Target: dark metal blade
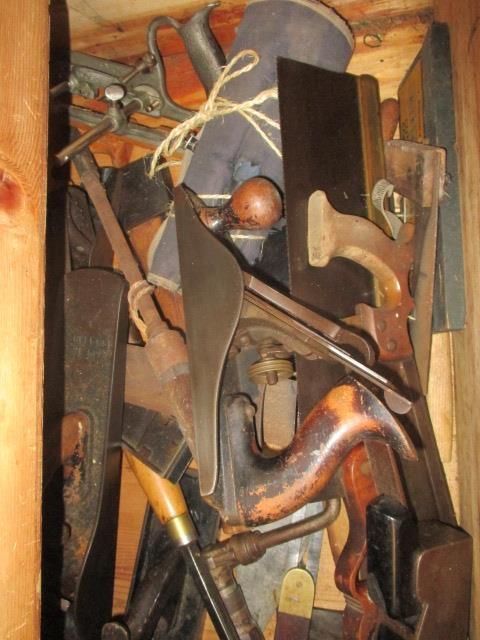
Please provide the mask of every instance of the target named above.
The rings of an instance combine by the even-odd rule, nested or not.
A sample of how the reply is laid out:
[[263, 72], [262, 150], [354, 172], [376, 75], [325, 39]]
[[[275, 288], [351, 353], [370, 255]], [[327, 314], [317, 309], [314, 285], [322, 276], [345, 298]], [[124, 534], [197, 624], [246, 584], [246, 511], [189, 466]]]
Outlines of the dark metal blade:
[[197, 460], [201, 495], [209, 495], [214, 491], [218, 474], [218, 401], [225, 360], [240, 316], [243, 298], [243, 276], [235, 257], [200, 221], [185, 189], [180, 187], [175, 190], [175, 212], [189, 360]]
[[[111, 618], [120, 484], [121, 436], [128, 316], [126, 301], [126, 282], [120, 275], [100, 269], [82, 269], [68, 274], [65, 278], [64, 375], [64, 415], [80, 410], [89, 417], [90, 425], [85, 458], [78, 470], [78, 479], [64, 488], [64, 517], [71, 533], [64, 542], [62, 583], [67, 599], [73, 589], [73, 601], [68, 611], [66, 637], [99, 637], [102, 625]], [[97, 587], [101, 576], [101, 589]]]
[[[285, 195], [291, 294], [294, 298], [316, 310], [340, 318], [354, 314], [355, 304], [363, 302], [371, 305], [373, 298], [372, 278], [364, 269], [342, 258], [335, 258], [326, 268], [311, 267], [308, 260], [307, 231], [307, 209], [309, 196], [316, 190], [324, 190], [332, 206], [343, 213], [366, 216], [369, 212], [368, 184], [374, 176], [382, 177], [383, 161], [380, 135], [378, 144], [371, 144], [367, 162], [363, 141], [364, 119], [361, 114], [365, 93], [373, 103], [376, 89], [373, 77], [361, 81], [353, 75], [332, 72], [292, 60], [278, 59], [279, 94], [285, 185]], [[344, 375], [343, 367], [323, 362], [298, 361], [297, 376], [299, 383], [299, 411], [301, 420], [305, 417], [319, 398]], [[373, 132], [379, 129], [378, 113]]]
[[[334, 258], [326, 268], [316, 268], [309, 266], [307, 239], [307, 208], [309, 195], [317, 189], [325, 191], [330, 203], [342, 213], [361, 215], [374, 219], [369, 204], [373, 176], [383, 177], [379, 171], [384, 167], [382, 137], [379, 128], [378, 107], [371, 84], [373, 78], [334, 73], [293, 61], [280, 59], [278, 68], [282, 142], [285, 175], [287, 224], [291, 288], [292, 296], [311, 307], [340, 318], [353, 314], [355, 304], [362, 302], [373, 303], [374, 292], [372, 279], [362, 268], [341, 258]], [[412, 356], [400, 362], [384, 365], [384, 373], [412, 391], [413, 408], [401, 422], [417, 447], [420, 461], [413, 463], [399, 461], [408, 496], [418, 519], [438, 518], [444, 522], [455, 524], [455, 518], [425, 399], [422, 395], [417, 369]], [[299, 393], [299, 409], [302, 415], [309, 411], [315, 401], [344, 374], [344, 368], [321, 362], [298, 361], [297, 374]], [[373, 463], [381, 465], [383, 457], [376, 444], [368, 443], [367, 450], [372, 453]], [[388, 488], [388, 480], [376, 472], [376, 478]]]

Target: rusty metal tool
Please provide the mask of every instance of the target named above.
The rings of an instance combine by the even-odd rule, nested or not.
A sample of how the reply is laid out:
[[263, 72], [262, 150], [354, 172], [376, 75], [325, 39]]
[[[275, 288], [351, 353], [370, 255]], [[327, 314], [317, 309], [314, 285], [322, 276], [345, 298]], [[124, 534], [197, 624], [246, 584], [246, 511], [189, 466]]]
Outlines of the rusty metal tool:
[[365, 219], [358, 216], [347, 216], [338, 212], [329, 204], [326, 194], [322, 191], [316, 191], [310, 195], [308, 205], [308, 245], [310, 265], [321, 268], [325, 267], [331, 259], [341, 257], [358, 264], [372, 274], [377, 279], [380, 304], [376, 307], [362, 303], [356, 306], [356, 314], [362, 317], [361, 327], [370, 326], [370, 332], [379, 348], [379, 358], [384, 361], [396, 360], [402, 354], [410, 349], [410, 340], [407, 330], [408, 318], [413, 308], [413, 301], [410, 294], [408, 281], [413, 251], [412, 244], [414, 229], [410, 224], [403, 225], [396, 240], [389, 239], [376, 225]]
[[[357, 91], [348, 90], [355, 82], [352, 77], [343, 79], [294, 61], [279, 61], [279, 92], [286, 185], [286, 208], [292, 293], [311, 306], [344, 318], [356, 316], [356, 325], [373, 336], [379, 347], [382, 374], [393, 377], [416, 395], [411, 412], [400, 419], [416, 443], [420, 463], [410, 464], [396, 458], [384, 443], [368, 442], [347, 456], [342, 466], [343, 488], [351, 520], [350, 535], [345, 552], [337, 564], [337, 582], [346, 595], [344, 637], [357, 640], [370, 638], [378, 631], [381, 638], [413, 637], [413, 632], [392, 619], [384, 623], [381, 599], [374, 600], [362, 573], [367, 548], [365, 511], [368, 503], [380, 494], [392, 496], [401, 504], [406, 502], [423, 528], [433, 519], [454, 526], [455, 518], [443, 470], [440, 461], [408, 334], [408, 310], [413, 308], [408, 273], [412, 266], [415, 240], [407, 237], [411, 230], [405, 227], [397, 244], [369, 220], [368, 202], [375, 182], [394, 170], [397, 189], [405, 187], [418, 191], [423, 175], [413, 170], [414, 184], [409, 184], [407, 170], [400, 185], [398, 167], [385, 166], [382, 137], [378, 134], [378, 124], [364, 115], [369, 106], [375, 120], [379, 103], [368, 99], [368, 91], [362, 92], [361, 81], [357, 79]], [[340, 217], [333, 216], [342, 228], [332, 229], [328, 215], [310, 228], [308, 197], [321, 190]], [[307, 366], [304, 378], [307, 390], [300, 394], [300, 405], [308, 410], [318, 389], [311, 382], [314, 377], [313, 368]], [[323, 384], [330, 385], [341, 375], [341, 371], [324, 367]], [[307, 88], [311, 99], [300, 102], [295, 98]], [[310, 259], [322, 261], [324, 247], [329, 258], [320, 266], [314, 266]], [[457, 574], [463, 577], [466, 566], [463, 559]], [[374, 287], [373, 276], [381, 278], [380, 286]], [[354, 276], [342, 280], [349, 269]], [[335, 252], [330, 252], [329, 245], [336, 244]]]
[[[380, 633], [390, 628], [403, 638], [409, 638], [413, 626], [415, 639], [464, 640], [468, 635], [468, 627], [471, 569], [472, 540], [464, 530], [436, 521], [416, 523], [408, 509], [396, 500], [386, 496], [379, 496], [367, 508], [367, 534], [368, 548], [367, 557], [368, 581], [372, 597], [382, 611]], [[403, 630], [398, 623], [408, 621]]]
[[408, 506], [395, 461], [383, 470], [397, 478], [386, 495], [383, 491], [381, 474], [372, 466], [365, 446], [361, 445], [349, 454], [342, 466], [342, 481], [350, 527], [346, 545], [337, 561], [335, 575], [337, 586], [345, 595], [346, 604], [343, 620], [343, 639], [348, 640], [368, 640], [372, 637], [412, 640], [453, 637], [457, 640], [465, 640], [468, 628], [468, 609], [470, 576], [471, 538], [459, 528], [433, 520], [417, 522]]
[[[218, 474], [218, 405], [221, 381], [228, 350], [239, 319], [243, 300], [243, 283], [240, 268], [232, 253], [205, 226], [198, 216], [195, 208], [186, 191], [180, 187], [175, 191], [175, 215], [186, 324], [192, 394], [193, 411], [195, 423], [196, 455], [199, 470], [200, 488], [202, 495], [210, 495], [214, 490]], [[216, 277], [218, 273], [222, 274], [221, 278]]]
[[75, 118], [89, 124], [98, 119], [94, 127], [55, 155], [57, 163], [63, 164], [91, 143], [110, 132], [128, 136], [131, 127], [132, 134], [155, 139], [155, 133], [148, 128], [129, 124], [129, 117], [136, 112], [183, 121], [194, 113], [174, 102], [169, 96], [166, 85], [164, 63], [156, 41], [159, 27], [166, 25], [172, 26], [181, 36], [194, 67], [207, 92], [211, 89], [225, 61], [223, 53], [209, 26], [209, 14], [219, 3], [210, 3], [198, 11], [186, 23], [180, 23], [169, 16], [159, 16], [150, 23], [147, 34], [148, 51], [136, 65], [130, 66], [117, 62], [98, 58], [88, 54], [76, 52], [71, 53], [69, 78], [52, 87], [50, 94], [54, 98], [66, 91], [92, 100], [100, 96], [100, 101], [107, 100], [110, 104], [107, 114], [102, 116], [86, 110], [75, 109]]
[[[322, 192], [315, 192], [309, 199], [309, 221], [317, 230], [311, 261], [320, 266], [335, 256], [343, 256], [358, 263], [375, 275], [379, 284], [380, 304], [375, 308], [359, 303], [352, 321], [372, 335], [379, 346], [379, 359], [392, 371], [396, 371], [419, 392], [410, 418], [421, 434], [423, 447], [419, 447], [420, 464], [412, 468], [400, 461], [400, 472], [390, 452], [382, 445], [367, 443], [348, 456], [343, 466], [343, 480], [346, 504], [350, 520], [349, 539], [336, 567], [337, 586], [347, 595], [344, 619], [344, 637], [348, 640], [367, 640], [377, 628], [381, 637], [409, 638], [448, 637], [455, 625], [454, 615], [441, 596], [434, 603], [432, 577], [433, 565], [444, 550], [447, 566], [451, 561], [449, 554], [454, 547], [459, 555], [459, 565], [451, 581], [468, 582], [469, 567], [468, 558], [470, 541], [468, 535], [455, 527], [455, 520], [442, 468], [439, 461], [426, 407], [413, 357], [408, 332], [408, 311], [413, 305], [409, 290], [409, 274], [414, 252], [411, 229], [404, 225], [395, 241], [388, 238], [369, 221], [359, 218], [347, 217], [333, 210]], [[407, 504], [412, 506], [420, 524], [406, 528], [399, 540], [391, 538], [388, 559], [375, 554], [375, 548], [386, 542], [385, 531], [366, 537], [366, 511], [369, 504], [382, 494], [388, 495], [394, 503], [405, 509]], [[367, 583], [359, 577], [368, 548], [377, 583]], [[457, 609], [464, 609], [469, 598], [465, 590], [457, 588]], [[432, 547], [418, 539], [427, 540], [431, 534]], [[458, 638], [465, 638], [465, 631], [460, 628]], [[392, 509], [390, 517], [395, 518], [398, 510]], [[431, 612], [431, 618], [426, 622], [427, 611]], [[404, 548], [408, 538], [411, 547]], [[408, 521], [413, 523], [411, 512]]]
[[[312, 350], [325, 359], [342, 364], [348, 370], [372, 383], [384, 392], [386, 402], [390, 409], [398, 414], [407, 413], [411, 408], [411, 402], [397, 391], [389, 380], [354, 357], [350, 353], [339, 347], [337, 343], [347, 345], [362, 352], [369, 359], [373, 359], [374, 355], [373, 350], [367, 341], [359, 335], [348, 331], [337, 324], [312, 311], [250, 275], [244, 274], [244, 279], [246, 286], [245, 301], [249, 304], [264, 312], [269, 318], [274, 318], [277, 325], [287, 327], [289, 332], [294, 331], [304, 346], [312, 346]], [[334, 335], [334, 340], [330, 339], [330, 335]]]
[[[382, 225], [383, 219], [368, 196], [377, 180], [384, 177], [384, 166], [378, 92], [378, 85], [373, 77], [338, 73], [290, 59], [279, 59], [278, 64], [279, 96], [285, 188], [286, 237], [288, 250], [289, 288], [292, 297], [316, 311], [334, 318], [342, 318], [352, 315], [357, 302], [373, 303], [375, 297], [372, 279], [368, 273], [343, 259], [336, 259], [324, 270], [313, 268], [308, 262], [306, 205], [311, 192], [321, 189], [326, 192], [333, 205], [347, 214], [373, 218]], [[309, 361], [305, 359], [297, 361], [298, 403], [300, 419], [305, 417], [322, 394], [344, 376], [344, 367], [323, 361]], [[305, 96], [304, 100], [297, 100], [299, 95]], [[311, 380], [319, 382], [312, 386]]]
[[225, 408], [226, 424], [220, 438], [221, 448], [222, 472], [214, 494], [207, 499], [218, 510], [226, 524], [254, 526], [277, 520], [294, 512], [310, 501], [318, 498], [319, 492], [325, 488], [348, 453], [358, 442], [376, 440], [389, 443], [402, 456], [414, 460], [416, 455], [412, 444], [395, 419], [375, 396], [358, 382], [347, 379], [328, 393], [314, 408], [299, 428], [290, 446], [280, 455], [273, 458], [262, 457], [254, 444], [253, 407], [245, 396], [237, 394], [229, 398]]
[[434, 291], [438, 237], [437, 233], [439, 204], [443, 200], [446, 175], [446, 151], [442, 148], [398, 140], [393, 140], [385, 143], [386, 174], [388, 179], [395, 187], [395, 191], [405, 198], [405, 204], [413, 209], [414, 215], [411, 220], [415, 227], [413, 246], [413, 264], [409, 282], [415, 306], [408, 320], [409, 331], [423, 392], [427, 394], [430, 362], [433, 311], [435, 292]]
[[[368, 640], [377, 627], [381, 609], [372, 601], [366, 582], [361, 576], [361, 570], [366, 558], [367, 548], [366, 523], [366, 510], [369, 503], [379, 495], [379, 489], [371, 469], [366, 449], [362, 444], [349, 453], [342, 466], [341, 480], [345, 498], [344, 499], [349, 521], [349, 529], [347, 541], [336, 563], [335, 578], [338, 589], [344, 593], [346, 602], [343, 618], [343, 636], [345, 640]], [[397, 484], [398, 492], [394, 494], [401, 502], [405, 500], [401, 484]], [[389, 467], [388, 472], [398, 476], [395, 464]]]
[[308, 207], [308, 219], [310, 227], [324, 228], [328, 233], [317, 235], [311, 258], [318, 267], [328, 264], [331, 259], [341, 256], [359, 264], [376, 277], [380, 294], [379, 305], [375, 307], [361, 303], [356, 306], [356, 315], [349, 320], [370, 334], [379, 347], [379, 362], [402, 383], [417, 394], [411, 409], [404, 424], [418, 444], [419, 463], [413, 467], [400, 463], [407, 487], [408, 496], [419, 519], [438, 519], [451, 524], [456, 524], [453, 508], [421, 385], [412, 349], [408, 328], [408, 316], [413, 307], [409, 286], [409, 276], [414, 254], [413, 227], [408, 223], [403, 226], [396, 240], [390, 239], [371, 222], [360, 217], [346, 216], [333, 209], [323, 192], [317, 191], [310, 196]]
[[[175, 193], [175, 206], [187, 336], [189, 356], [197, 458], [202, 495], [210, 495], [214, 490], [218, 475], [218, 411], [221, 383], [226, 359], [241, 316], [244, 300], [244, 278], [239, 265], [232, 253], [207, 229], [198, 216], [193, 202], [185, 189], [178, 187]], [[384, 378], [353, 358], [323, 335], [319, 335], [311, 326], [320, 327], [336, 339], [348, 341], [371, 357], [372, 353], [361, 337], [352, 335], [320, 317], [315, 318], [307, 309], [303, 310], [305, 325], [250, 292], [245, 295], [245, 301], [284, 321], [282, 326], [289, 325], [290, 334], [298, 335], [300, 353], [316, 351], [344, 364], [386, 391], [387, 402], [397, 411], [408, 411], [411, 405]], [[252, 278], [246, 278], [250, 289], [255, 288], [265, 297], [274, 298], [277, 306], [282, 303], [295, 315], [301, 308]], [[256, 318], [248, 324], [248, 332], [253, 334], [253, 327], [262, 323]], [[266, 328], [267, 332], [274, 333], [275, 327], [270, 323]], [[223, 278], [216, 277], [219, 272]]]
[[[61, 306], [56, 313], [60, 323], [56, 328], [57, 348], [51, 355], [59, 374], [49, 376], [45, 396], [47, 410], [45, 451], [50, 464], [46, 469], [44, 496], [44, 598], [47, 620], [56, 621], [62, 616], [59, 611], [48, 612], [51, 599], [58, 607], [60, 594], [63, 599], [64, 624], [61, 632], [53, 622], [45, 631], [45, 637], [64, 637], [70, 639], [99, 637], [102, 625], [111, 617], [119, 497], [120, 489], [122, 413], [127, 331], [126, 283], [120, 275], [98, 269], [82, 269], [65, 275]], [[52, 432], [51, 426], [57, 420], [62, 428]], [[63, 478], [53, 472], [63, 465]], [[99, 574], [102, 578], [102, 589], [96, 589]]]
[[164, 524], [171, 539], [181, 550], [185, 561], [191, 570], [216, 630], [222, 640], [239, 640], [239, 635], [202, 555], [197, 543], [198, 537], [182, 492], [180, 487], [161, 477], [144, 464], [136, 457], [127, 452], [127, 459], [138, 481], [145, 493], [155, 513], [162, 524]]
[[239, 565], [248, 565], [263, 557], [267, 550], [282, 544], [317, 533], [334, 521], [339, 513], [340, 504], [338, 500], [331, 500], [321, 512], [311, 517], [263, 532], [256, 530], [234, 535], [227, 540], [206, 548], [203, 552], [215, 581], [224, 597], [225, 602], [235, 622], [242, 640], [251, 640], [263, 638], [262, 633], [250, 613], [241, 588], [237, 582], [232, 570]]
[[[146, 336], [145, 354], [161, 386], [170, 412], [176, 416], [180, 427], [191, 452], [195, 455], [195, 446], [191, 413], [188, 368], [188, 361], [185, 344], [179, 332], [173, 330], [163, 321], [151, 295], [144, 295], [138, 299], [138, 309], [146, 326]], [[95, 208], [112, 247], [118, 259], [120, 267], [130, 285], [143, 281], [143, 276], [124, 233], [117, 219], [100, 180], [93, 156], [88, 149], [84, 149], [74, 157], [75, 165], [84, 186]]]

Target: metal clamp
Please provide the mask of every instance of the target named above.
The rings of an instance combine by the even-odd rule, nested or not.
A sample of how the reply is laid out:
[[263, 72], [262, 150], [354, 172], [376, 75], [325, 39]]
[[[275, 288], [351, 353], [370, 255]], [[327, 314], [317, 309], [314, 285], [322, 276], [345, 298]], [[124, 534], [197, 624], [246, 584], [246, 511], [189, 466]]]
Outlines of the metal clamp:
[[[75, 52], [71, 53], [71, 66], [69, 78], [50, 89], [52, 99], [67, 91], [88, 99], [96, 99], [104, 93], [100, 100], [105, 99], [111, 103], [107, 113], [101, 118], [94, 128], [56, 154], [56, 161], [60, 164], [64, 164], [75, 154], [107, 133], [129, 134], [128, 118], [135, 112], [145, 113], [154, 117], [164, 117], [179, 121], [189, 118], [193, 112], [174, 102], [170, 97], [166, 88], [164, 63], [157, 42], [157, 30], [164, 25], [169, 25], [176, 29], [184, 41], [188, 53], [202, 83], [207, 91], [211, 89], [218, 76], [225, 61], [224, 56], [209, 26], [209, 14], [218, 3], [210, 3], [191, 17], [186, 23], [180, 23], [168, 16], [159, 16], [150, 23], [147, 34], [148, 51], [137, 64], [132, 67], [118, 62], [102, 59], [83, 53]], [[82, 120], [82, 111], [77, 111], [76, 118]], [[85, 118], [85, 123], [90, 124], [89, 119]]]

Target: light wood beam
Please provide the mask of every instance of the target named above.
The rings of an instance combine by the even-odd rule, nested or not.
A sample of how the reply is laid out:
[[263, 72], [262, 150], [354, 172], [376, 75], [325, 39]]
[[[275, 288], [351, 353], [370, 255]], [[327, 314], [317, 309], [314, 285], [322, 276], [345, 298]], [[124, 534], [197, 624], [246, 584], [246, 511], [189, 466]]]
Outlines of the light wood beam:
[[478, 460], [480, 449], [480, 414], [478, 407], [480, 380], [480, 288], [479, 284], [480, 264], [480, 90], [480, 77], [478, 73], [478, 64], [480, 60], [480, 3], [476, 0], [435, 0], [435, 19], [449, 23], [453, 61], [457, 149], [459, 160], [461, 205], [467, 306], [466, 329], [453, 335], [456, 390], [455, 397], [461, 525], [474, 537], [473, 564], [473, 586], [471, 628], [471, 640], [480, 640], [480, 525], [479, 512], [480, 468]]
[[48, 0], [2, 0], [0, 10], [0, 211], [0, 521], [0, 601], [1, 605], [0, 636], [3, 640], [39, 639], [40, 584], [41, 461], [43, 357], [44, 253], [48, 63]]

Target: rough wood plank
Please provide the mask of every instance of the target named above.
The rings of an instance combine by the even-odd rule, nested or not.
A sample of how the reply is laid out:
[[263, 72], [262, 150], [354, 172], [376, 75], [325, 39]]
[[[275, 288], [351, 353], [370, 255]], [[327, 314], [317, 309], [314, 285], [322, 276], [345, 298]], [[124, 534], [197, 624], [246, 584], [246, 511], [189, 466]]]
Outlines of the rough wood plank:
[[474, 538], [473, 565], [473, 586], [471, 626], [471, 640], [480, 639], [480, 521], [479, 517], [480, 469], [478, 462], [478, 453], [480, 449], [480, 419], [478, 409], [478, 390], [480, 386], [480, 335], [478, 328], [480, 321], [480, 293], [479, 284], [480, 262], [480, 219], [478, 213], [480, 209], [480, 191], [479, 187], [480, 165], [480, 77], [478, 73], [478, 62], [480, 58], [480, 3], [476, 0], [463, 0], [453, 3], [448, 0], [435, 0], [435, 18], [449, 23], [454, 71], [454, 87], [457, 135], [457, 149], [459, 156], [460, 186], [467, 305], [466, 314], [466, 330], [455, 333], [453, 338], [456, 387], [455, 405], [459, 467], [460, 513], [461, 523]]
[[452, 452], [455, 423], [454, 396], [454, 380], [452, 332], [436, 333], [432, 337], [432, 345], [429, 380], [427, 399], [431, 417], [441, 458], [444, 464], [452, 462]]
[[[354, 73], [369, 73], [378, 77], [382, 84], [382, 98], [396, 95], [397, 86], [415, 56], [431, 17], [431, 3], [426, 0], [380, 0], [374, 3], [361, 0], [331, 0], [327, 3], [338, 11], [350, 24], [355, 36], [356, 44], [355, 57], [349, 69]], [[79, 13], [79, 0], [69, 0], [73, 49], [88, 52], [98, 56], [133, 63], [146, 51], [145, 36], [148, 23], [159, 11], [152, 12], [149, 3], [141, 1], [127, 6], [124, 2], [112, 3], [93, 0]], [[203, 91], [187, 58], [182, 41], [172, 28], [162, 28], [159, 32], [159, 46], [165, 58], [167, 86], [172, 97], [188, 107], [198, 106], [204, 98]], [[234, 38], [236, 28], [243, 14], [245, 0], [236, 0], [222, 3], [212, 14], [211, 22], [212, 28], [223, 48], [227, 51]], [[169, 14], [181, 20], [187, 18], [201, 5], [192, 1], [178, 0], [174, 2], [166, 2], [160, 13]]]
[[[347, 71], [356, 74], [370, 74], [378, 79], [380, 86], [380, 95], [381, 99], [396, 97], [399, 84], [418, 53], [431, 20], [430, 14], [426, 12], [421, 17], [413, 16], [402, 22], [390, 22], [379, 21], [369, 30], [362, 29], [355, 33], [355, 52]], [[381, 39], [375, 41], [375, 36]], [[375, 43], [379, 46], [371, 46]]]
[[2, 614], [0, 621], [0, 637], [6, 640], [34, 639], [39, 637], [42, 417], [45, 211], [48, 49], [48, 6], [46, 0], [3, 0], [0, 9], [0, 63], [2, 67], [0, 113], [0, 278], [1, 284], [0, 339], [0, 429], [1, 437], [0, 460], [0, 546], [1, 550], [0, 595]]
[[122, 613], [125, 609], [135, 562], [147, 501], [144, 493], [137, 481], [125, 457], [122, 463], [122, 473], [119, 514], [115, 575], [113, 610], [114, 615]]
[[[116, 51], [120, 56], [131, 55], [132, 47], [145, 44], [145, 27], [155, 15], [170, 15], [178, 20], [185, 20], [206, 3], [202, 0], [164, 0], [160, 6], [152, 7], [150, 0], [137, 0], [133, 3], [128, 0], [91, 0], [87, 3], [82, 0], [67, 0], [68, 15], [73, 49], [84, 50], [96, 47], [96, 55], [101, 55], [101, 46], [110, 46], [110, 52]], [[331, 6], [348, 20], [354, 29], [371, 29], [372, 24], [378, 20], [384, 22], [399, 23], [408, 15], [419, 15], [430, 10], [432, 3], [428, 0], [377, 0], [373, 2], [366, 0], [329, 0], [325, 4]], [[238, 22], [246, 4], [245, 0], [222, 0], [221, 5], [212, 13], [212, 26], [220, 42], [231, 40], [231, 33]], [[174, 36], [172, 31], [162, 29], [161, 41], [163, 54], [168, 55], [184, 50], [178, 37]], [[52, 6], [52, 21], [63, 19], [65, 9], [60, 3]]]

